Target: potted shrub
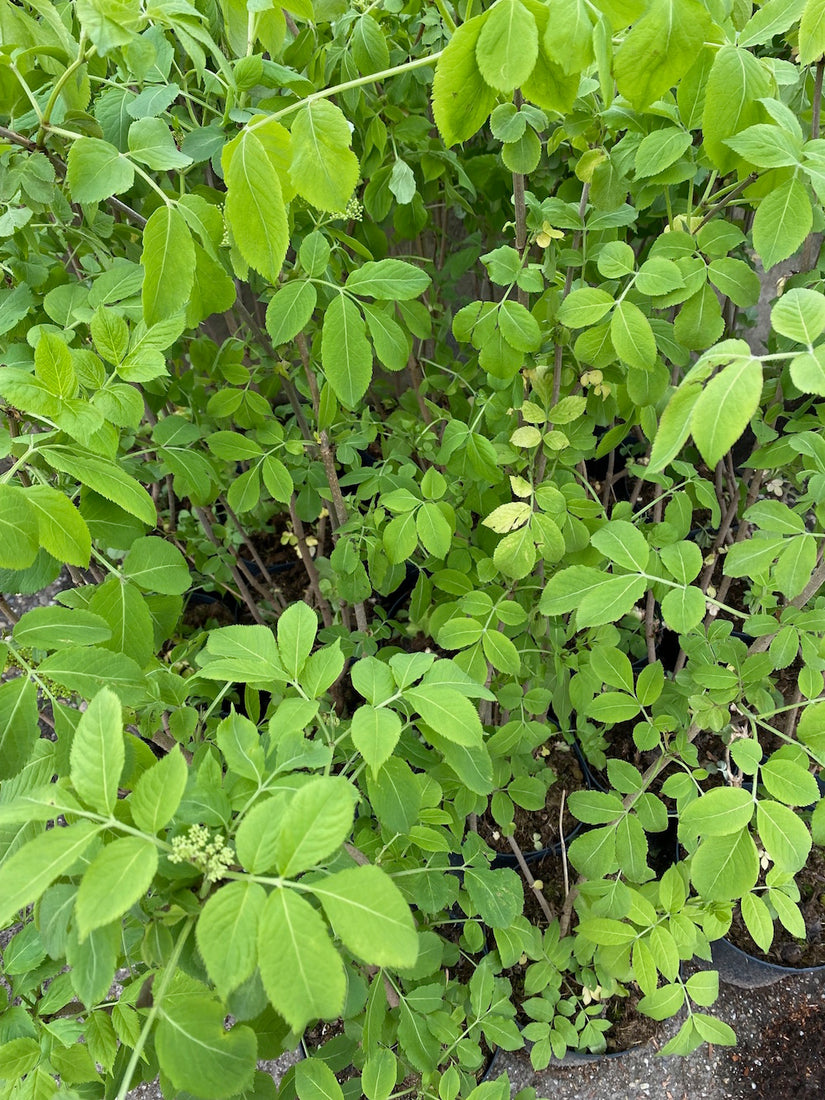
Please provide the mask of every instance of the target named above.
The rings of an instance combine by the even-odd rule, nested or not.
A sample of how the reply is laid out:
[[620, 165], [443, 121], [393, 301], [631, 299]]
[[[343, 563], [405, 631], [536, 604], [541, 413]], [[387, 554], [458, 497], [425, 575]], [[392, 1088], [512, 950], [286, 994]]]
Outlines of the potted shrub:
[[[531, 1042], [534, 1065], [606, 1044], [606, 1000], [632, 1000], [654, 1021], [689, 1010], [669, 1053], [735, 1038], [712, 1014], [716, 972], [683, 975], [681, 965], [727, 932], [737, 904], [750, 931], [767, 943], [774, 916], [799, 933], [794, 878], [823, 834], [816, 772], [822, 762], [821, 429], [823, 300], [812, 231], [820, 229], [822, 39], [816, 7], [725, 11], [696, 0], [587, 6], [568, 0], [364, 7], [339, 3], [39, 3], [3, 8], [2, 82], [0, 608], [6, 616], [0, 710], [0, 924], [15, 931], [4, 954], [0, 1070], [26, 1094], [123, 1097], [138, 1080], [159, 1076], [165, 1096], [272, 1095], [255, 1059], [276, 1056], [317, 1020], [340, 1020], [340, 1037], [289, 1074], [282, 1095], [506, 1097], [507, 1079], [480, 1081], [490, 1051]], [[516, 867], [498, 866], [484, 823], [508, 837], [518, 815], [545, 815], [560, 778], [547, 764], [576, 749], [587, 763], [554, 804], [562, 888], [553, 895], [515, 842]], [[801, 250], [801, 273], [777, 289], [767, 350], [749, 342], [765, 271]], [[51, 586], [64, 568], [69, 579], [55, 601], [30, 608], [16, 600]]]

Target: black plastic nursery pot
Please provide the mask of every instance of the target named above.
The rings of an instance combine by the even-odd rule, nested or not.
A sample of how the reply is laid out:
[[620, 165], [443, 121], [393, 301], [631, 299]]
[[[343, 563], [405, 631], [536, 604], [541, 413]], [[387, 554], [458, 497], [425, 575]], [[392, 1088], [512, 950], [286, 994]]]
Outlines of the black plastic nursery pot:
[[786, 966], [768, 961], [746, 952], [725, 939], [712, 942], [711, 946], [713, 965], [719, 971], [720, 981], [742, 988], [760, 988], [772, 985], [791, 976], [815, 973], [825, 973], [825, 964], [816, 966], [802, 967]]

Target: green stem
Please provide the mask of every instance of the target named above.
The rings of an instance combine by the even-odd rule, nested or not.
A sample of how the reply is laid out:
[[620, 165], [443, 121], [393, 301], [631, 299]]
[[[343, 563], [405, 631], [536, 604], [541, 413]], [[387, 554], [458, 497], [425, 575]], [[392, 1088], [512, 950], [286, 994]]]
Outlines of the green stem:
[[179, 935], [170, 958], [165, 968], [163, 978], [158, 991], [153, 991], [153, 1001], [123, 1076], [117, 1095], [116, 1100], [125, 1100], [137, 1065], [160, 1007], [163, 996], [174, 974], [186, 940], [195, 923], [195, 917], [190, 917], [186, 921]]
[[85, 48], [85, 32], [81, 31], [78, 48], [78, 57], [66, 69], [56, 82], [47, 102], [46, 106], [40, 119], [40, 123], [35, 143], [41, 149], [44, 143], [51, 116], [61, 91], [74, 72], [96, 53], [96, 49], [93, 45], [88, 52], [84, 52]]
[[435, 0], [437, 8], [447, 28], [451, 34], [455, 32], [456, 28], [456, 24], [446, 7], [444, 0]]
[[277, 120], [315, 101], [333, 96], [339, 93], [371, 83], [378, 83], [399, 74], [434, 64], [441, 56], [444, 51], [439, 51], [429, 56], [413, 60], [394, 67], [361, 77], [312, 93], [303, 99], [270, 115], [247, 127], [247, 132], [252, 132], [273, 120]]

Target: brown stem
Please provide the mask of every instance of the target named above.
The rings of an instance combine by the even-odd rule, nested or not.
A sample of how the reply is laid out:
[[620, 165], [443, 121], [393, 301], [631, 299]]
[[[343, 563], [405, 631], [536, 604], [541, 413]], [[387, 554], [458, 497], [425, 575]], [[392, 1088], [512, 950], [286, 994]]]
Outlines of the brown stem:
[[321, 592], [319, 576], [307, 544], [303, 524], [297, 513], [294, 492], [289, 503], [290, 518], [297, 541], [299, 553], [307, 575], [309, 583], [326, 627], [333, 626], [333, 614], [329, 603]]
[[706, 224], [720, 211], [729, 205], [745, 191], [758, 177], [758, 172], [752, 172], [725, 196], [721, 201], [710, 207], [705, 215], [695, 230], [693, 230], [694, 234]]
[[536, 881], [533, 876], [518, 844], [513, 836], [508, 836], [507, 840], [516, 859], [523, 875], [547, 918], [548, 922], [552, 923], [554, 919], [554, 915], [545, 897], [541, 888], [537, 886]]
[[[235, 562], [230, 565], [230, 570], [240, 595], [255, 622], [261, 625], [266, 625], [254, 600]], [[218, 550], [223, 549], [214, 532], [213, 525], [207, 510], [199, 507], [192, 507], [210, 541]]]
[[19, 617], [10, 606], [2, 595], [0, 595], [0, 610], [6, 617], [13, 627], [19, 620]]

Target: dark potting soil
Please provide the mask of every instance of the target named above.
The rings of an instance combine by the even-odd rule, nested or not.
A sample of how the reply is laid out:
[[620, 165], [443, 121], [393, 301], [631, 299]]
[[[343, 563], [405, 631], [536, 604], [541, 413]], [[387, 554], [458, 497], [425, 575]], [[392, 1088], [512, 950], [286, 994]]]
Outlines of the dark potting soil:
[[[554, 741], [549, 746], [549, 754], [541, 760], [557, 776], [548, 789], [544, 808], [532, 812], [515, 805], [513, 838], [525, 856], [558, 844], [561, 838], [559, 817], [561, 811], [561, 827], [565, 837], [568, 841], [579, 823], [566, 808], [566, 798], [574, 791], [583, 789], [586, 785], [584, 774], [575, 753], [566, 742]], [[493, 850], [506, 855], [512, 855], [512, 850], [502, 828], [487, 811], [478, 821], [479, 834]]]
[[806, 865], [795, 878], [801, 894], [799, 906], [806, 926], [806, 940], [796, 940], [777, 919], [774, 926], [774, 939], [768, 953], [763, 953], [750, 936], [737, 906], [728, 938], [734, 945], [761, 960], [782, 966], [797, 968], [825, 965], [825, 852], [821, 847], [813, 846]]

